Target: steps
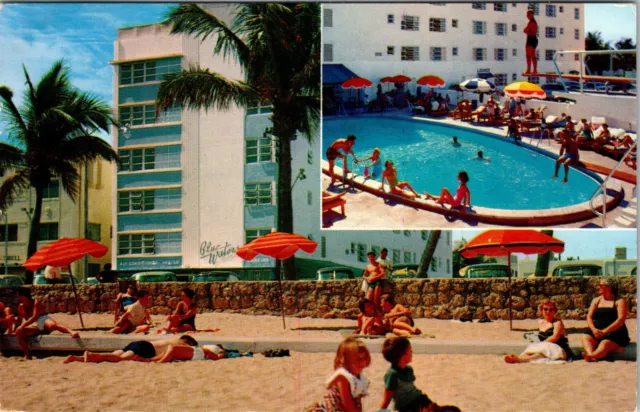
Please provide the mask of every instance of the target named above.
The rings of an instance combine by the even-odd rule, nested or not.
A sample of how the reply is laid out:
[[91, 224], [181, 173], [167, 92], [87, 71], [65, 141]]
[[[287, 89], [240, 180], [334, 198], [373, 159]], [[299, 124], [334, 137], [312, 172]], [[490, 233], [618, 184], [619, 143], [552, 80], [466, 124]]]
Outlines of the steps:
[[611, 228], [636, 228], [638, 211], [637, 210], [637, 199], [634, 197], [629, 201], [627, 206], [623, 208], [620, 208], [621, 216], [615, 218], [613, 224], [610, 225]]

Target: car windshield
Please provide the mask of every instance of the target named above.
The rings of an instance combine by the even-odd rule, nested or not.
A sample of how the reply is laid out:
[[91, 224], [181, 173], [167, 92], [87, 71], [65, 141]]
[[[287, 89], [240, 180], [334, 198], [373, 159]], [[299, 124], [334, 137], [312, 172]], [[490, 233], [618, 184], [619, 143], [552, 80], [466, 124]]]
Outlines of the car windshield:
[[508, 273], [506, 268], [472, 268], [467, 271], [469, 278], [483, 278], [504, 277], [508, 277], [507, 272]]
[[324, 272], [322, 273], [318, 273], [318, 280], [331, 280], [331, 272]]
[[601, 268], [596, 266], [575, 266], [571, 267], [560, 267], [555, 269], [553, 276], [601, 276], [602, 272]]
[[229, 275], [225, 274], [202, 274], [200, 275], [196, 275], [195, 274], [194, 279], [200, 280], [215, 281], [224, 281], [228, 280]]
[[335, 279], [339, 280], [340, 279], [350, 279], [351, 277], [351, 273], [346, 271], [335, 271]]

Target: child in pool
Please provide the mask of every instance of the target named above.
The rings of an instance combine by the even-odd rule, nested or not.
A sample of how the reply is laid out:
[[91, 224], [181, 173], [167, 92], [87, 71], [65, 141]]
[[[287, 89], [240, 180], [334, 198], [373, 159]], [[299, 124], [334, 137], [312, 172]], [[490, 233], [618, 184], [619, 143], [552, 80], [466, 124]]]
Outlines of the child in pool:
[[464, 171], [460, 171], [457, 177], [460, 184], [457, 189], [455, 197], [452, 196], [450, 192], [446, 187], [442, 189], [440, 196], [434, 196], [425, 191], [425, 197], [435, 201], [440, 204], [448, 203], [454, 208], [462, 206], [461, 210], [463, 213], [466, 207], [471, 207], [471, 194], [467, 186], [469, 179], [468, 174]]
[[471, 160], [479, 160], [489, 162], [491, 161], [491, 159], [487, 157], [484, 157], [483, 151], [478, 151], [477, 153], [477, 157], [471, 158]]
[[452, 141], [452, 146], [455, 147], [461, 147], [461, 145], [458, 140], [457, 136], [453, 136]]
[[369, 160], [372, 162], [370, 165], [366, 165], [367, 168], [371, 168], [370, 177], [375, 179], [379, 178], [382, 174], [382, 163], [380, 155], [382, 151], [378, 148], [374, 148], [372, 155], [368, 158], [356, 160], [356, 163], [363, 162]]
[[371, 363], [371, 356], [364, 343], [360, 340], [354, 337], [348, 337], [339, 345], [334, 362], [335, 373], [327, 380], [327, 385], [328, 391], [325, 395], [321, 403], [317, 403], [305, 409], [306, 412], [325, 412], [362, 411], [362, 398], [368, 395], [368, 391], [369, 381], [361, 372]]
[[[411, 186], [408, 182], [399, 182], [397, 179], [397, 170], [393, 167], [393, 163], [390, 159], [385, 162], [385, 169], [382, 173], [382, 184], [380, 190], [384, 190], [384, 183], [386, 178], [390, 188], [390, 192], [394, 194], [403, 196], [412, 199], [421, 197]], [[406, 188], [409, 192], [405, 191]]]

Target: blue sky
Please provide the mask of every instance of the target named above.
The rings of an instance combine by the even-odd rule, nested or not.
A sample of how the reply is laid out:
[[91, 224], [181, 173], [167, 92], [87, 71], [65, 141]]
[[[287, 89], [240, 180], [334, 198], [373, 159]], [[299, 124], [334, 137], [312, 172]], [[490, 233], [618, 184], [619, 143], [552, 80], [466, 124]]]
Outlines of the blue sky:
[[[627, 248], [627, 259], [637, 259], [637, 234], [635, 230], [588, 229], [577, 230], [565, 229], [556, 229], [553, 236], [565, 242], [565, 251], [563, 254], [563, 259], [569, 256], [580, 257], [580, 259], [601, 258], [610, 258], [614, 256], [615, 246], [623, 246]], [[453, 230], [452, 237], [454, 242], [462, 238], [469, 240], [485, 230]]]

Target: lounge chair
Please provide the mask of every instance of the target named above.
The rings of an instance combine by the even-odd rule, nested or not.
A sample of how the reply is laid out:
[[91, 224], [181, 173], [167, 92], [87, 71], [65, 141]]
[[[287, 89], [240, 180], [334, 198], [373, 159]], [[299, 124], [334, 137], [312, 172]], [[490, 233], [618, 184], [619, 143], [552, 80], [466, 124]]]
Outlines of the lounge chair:
[[483, 120], [489, 119], [485, 116], [482, 115], [485, 114], [486, 110], [486, 106], [482, 105], [477, 108], [477, 109], [470, 113], [470, 117], [473, 119], [474, 115], [476, 119], [475, 121], [479, 123]]
[[324, 191], [322, 193], [322, 211], [323, 215], [328, 212], [337, 207], [340, 207], [340, 214], [346, 218], [345, 210], [346, 200], [342, 197], [347, 193], [345, 192], [338, 194], [334, 194]]

